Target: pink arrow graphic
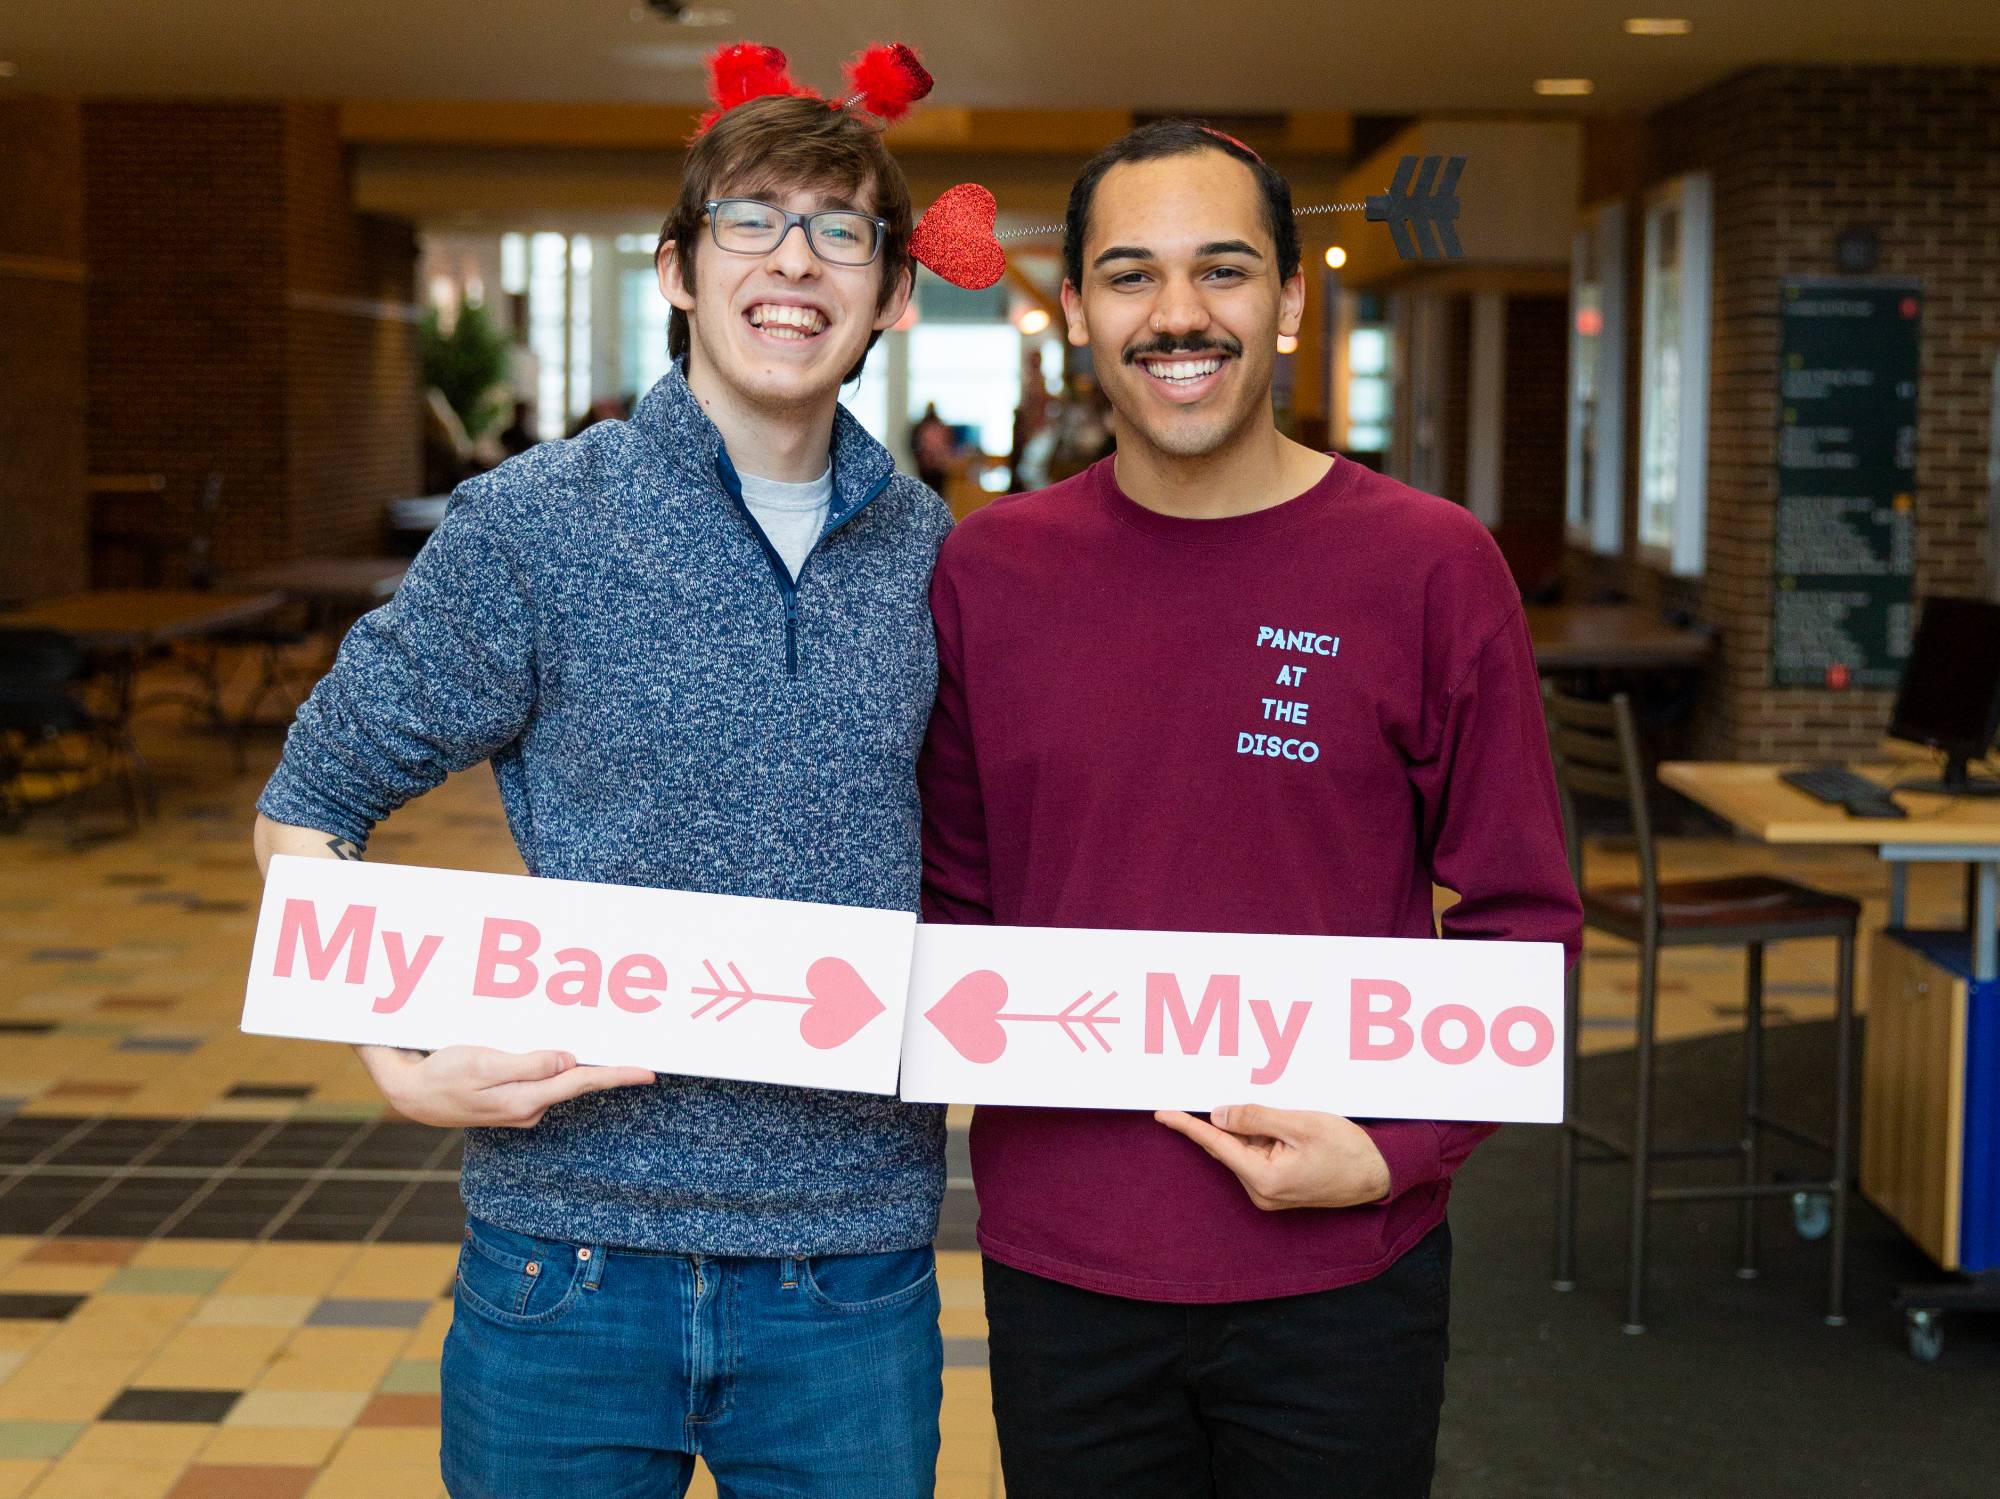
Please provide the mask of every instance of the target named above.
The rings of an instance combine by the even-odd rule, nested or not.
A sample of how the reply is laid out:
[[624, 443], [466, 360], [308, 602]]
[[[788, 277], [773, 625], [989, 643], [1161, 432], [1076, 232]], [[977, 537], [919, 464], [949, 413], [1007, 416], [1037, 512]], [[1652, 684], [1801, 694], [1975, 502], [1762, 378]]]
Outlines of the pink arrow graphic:
[[1118, 1023], [1118, 1018], [1103, 1013], [1118, 996], [1114, 990], [1093, 1001], [1093, 991], [1087, 991], [1060, 1011], [1049, 1013], [1010, 1012], [1004, 1008], [1009, 996], [1005, 979], [992, 970], [976, 970], [957, 981], [924, 1015], [961, 1057], [981, 1065], [998, 1060], [1007, 1047], [1004, 1022], [1052, 1023], [1081, 1051], [1088, 1051], [1085, 1034], [1106, 1054], [1112, 1049], [1100, 1027]]
[[722, 1022], [753, 1002], [793, 1003], [807, 1008], [799, 1023], [802, 1040], [816, 1049], [829, 1050], [843, 1045], [886, 1009], [851, 964], [837, 957], [824, 957], [811, 964], [806, 973], [806, 997], [757, 991], [733, 962], [726, 964], [731, 980], [725, 981], [712, 961], [703, 960], [711, 985], [692, 987], [691, 993], [709, 998], [689, 1016], [695, 1019], [723, 1005], [715, 1019]]

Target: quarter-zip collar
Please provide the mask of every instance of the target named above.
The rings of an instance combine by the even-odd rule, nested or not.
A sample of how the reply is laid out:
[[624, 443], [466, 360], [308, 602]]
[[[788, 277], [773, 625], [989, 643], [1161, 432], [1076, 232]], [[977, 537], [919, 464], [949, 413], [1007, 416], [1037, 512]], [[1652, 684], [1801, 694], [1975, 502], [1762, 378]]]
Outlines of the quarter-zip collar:
[[[720, 433], [686, 383], [683, 360], [677, 360], [635, 408], [632, 421], [668, 462], [701, 487], [716, 484], [760, 545], [784, 612], [786, 673], [795, 677], [799, 668], [799, 617], [798, 584], [745, 505], [740, 478]], [[858, 515], [889, 487], [895, 476], [894, 462], [888, 452], [842, 407], [835, 412], [831, 458], [833, 489], [820, 542]], [[814, 554], [809, 554], [799, 573], [802, 581]]]
[[[686, 383], [684, 358], [675, 360], [671, 368], [640, 401], [631, 420], [668, 462], [701, 484], [713, 483], [722, 471], [717, 459], [727, 459], [723, 437]], [[836, 409], [832, 431], [831, 454], [834, 484], [826, 526], [829, 533], [851, 519], [887, 487], [895, 472], [893, 457], [842, 406]], [[726, 487], [740, 505], [740, 490], [734, 486], [735, 469], [731, 463]]]

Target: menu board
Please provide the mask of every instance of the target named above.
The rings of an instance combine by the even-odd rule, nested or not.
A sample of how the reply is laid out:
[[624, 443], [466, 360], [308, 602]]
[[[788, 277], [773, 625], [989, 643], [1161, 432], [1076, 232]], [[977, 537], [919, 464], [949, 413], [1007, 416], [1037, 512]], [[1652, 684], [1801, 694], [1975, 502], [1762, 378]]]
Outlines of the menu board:
[[1901, 675], [1911, 630], [1920, 295], [1917, 283], [1873, 280], [1793, 278], [1781, 290], [1776, 522], [1774, 548], [1772, 684], [1838, 689], [1895, 687]]

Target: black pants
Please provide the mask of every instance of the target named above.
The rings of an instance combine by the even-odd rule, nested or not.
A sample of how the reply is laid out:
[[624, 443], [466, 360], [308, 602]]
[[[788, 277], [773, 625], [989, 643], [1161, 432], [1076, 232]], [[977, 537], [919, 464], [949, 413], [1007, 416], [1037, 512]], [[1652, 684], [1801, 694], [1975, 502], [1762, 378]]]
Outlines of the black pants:
[[1008, 1499], [1421, 1499], [1430, 1491], [1446, 1361], [1451, 1238], [1442, 1224], [1375, 1280], [1326, 1292], [1217, 1306], [1157, 1303], [1098, 1294], [984, 1261], [993, 1399]]

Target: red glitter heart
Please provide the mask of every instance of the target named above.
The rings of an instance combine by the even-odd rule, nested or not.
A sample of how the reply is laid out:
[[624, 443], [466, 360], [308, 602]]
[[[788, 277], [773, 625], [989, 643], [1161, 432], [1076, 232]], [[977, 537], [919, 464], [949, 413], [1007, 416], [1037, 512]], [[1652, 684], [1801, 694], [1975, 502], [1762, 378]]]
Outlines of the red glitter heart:
[[912, 257], [947, 281], [966, 289], [984, 289], [998, 283], [1006, 268], [1005, 254], [994, 233], [998, 205], [992, 193], [981, 185], [969, 183], [948, 188], [925, 212], [915, 226], [910, 243]]

